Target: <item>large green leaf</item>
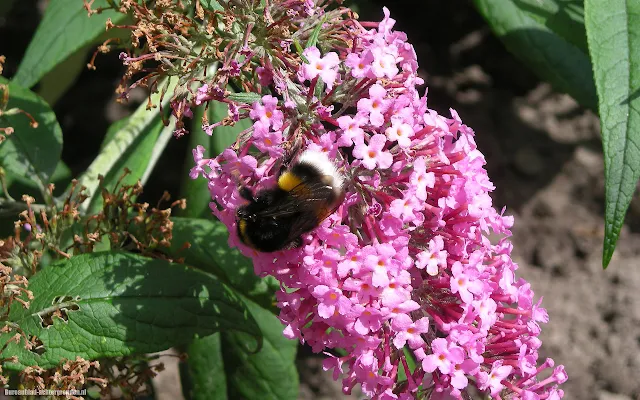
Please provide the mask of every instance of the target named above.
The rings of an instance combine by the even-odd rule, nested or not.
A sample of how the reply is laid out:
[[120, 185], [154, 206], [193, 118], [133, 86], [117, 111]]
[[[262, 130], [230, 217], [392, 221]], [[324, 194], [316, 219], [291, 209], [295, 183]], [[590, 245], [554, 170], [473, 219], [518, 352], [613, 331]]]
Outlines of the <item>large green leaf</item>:
[[[251, 121], [247, 119], [240, 120], [233, 126], [221, 126], [215, 129], [210, 137], [203, 131], [201, 122], [204, 111], [204, 107], [199, 107], [195, 112], [189, 142], [189, 152], [198, 145], [202, 145], [205, 149], [204, 158], [213, 158], [233, 144], [239, 133], [251, 126]], [[207, 182], [204, 178], [200, 177], [196, 179], [184, 179], [182, 189], [182, 197], [187, 198], [187, 208], [180, 213], [183, 217], [205, 217], [211, 215], [209, 204], [211, 200], [211, 196], [207, 186]], [[207, 118], [211, 123], [220, 121], [229, 115], [227, 104], [213, 101], [207, 111]], [[190, 153], [187, 157], [184, 176], [188, 176], [188, 172], [194, 165], [193, 158]]]
[[[136, 142], [142, 136], [146, 136], [146, 132], [156, 124], [159, 113], [159, 107], [148, 110], [146, 103], [142, 103], [137, 109], [128, 119], [126, 125], [116, 130], [112, 137], [100, 151], [98, 155], [79, 179], [79, 183], [87, 188], [87, 192], [91, 195], [96, 194], [99, 182], [97, 177], [100, 175], [105, 176], [113, 171], [122, 167], [123, 156]], [[167, 89], [167, 93], [172, 93], [177, 83], [178, 79], [171, 79]], [[150, 97], [153, 104], [160, 104], [160, 93], [156, 93]], [[166, 95], [161, 103], [165, 108], [172, 96]], [[86, 212], [90, 204], [89, 202], [84, 202], [81, 206], [81, 211]], [[165, 83], [161, 83], [158, 87], [163, 87]]]
[[[298, 376], [294, 361], [296, 356], [297, 342], [285, 338], [282, 333], [283, 326], [276, 316], [246, 299], [246, 304], [260, 327], [264, 341], [262, 349], [256, 353], [247, 352], [245, 335], [228, 332], [222, 332], [221, 338], [211, 337], [195, 340], [188, 348], [189, 364], [187, 381], [191, 383], [190, 398], [197, 399], [271, 399], [275, 400], [294, 399], [298, 398]], [[227, 391], [222, 393], [226, 386]], [[220, 371], [224, 366], [224, 372]]]
[[227, 390], [227, 380], [224, 369], [224, 363], [222, 355], [221, 340], [221, 334], [217, 333], [204, 338], [195, 340], [187, 347], [188, 360], [186, 365], [182, 366], [180, 371], [184, 396], [189, 399], [224, 400], [228, 399]]
[[496, 35], [501, 39], [507, 48], [527, 66], [542, 78], [553, 84], [556, 88], [569, 94], [582, 104], [595, 110], [597, 105], [597, 99], [590, 60], [585, 47], [584, 30], [581, 19], [581, 7], [578, 1], [570, 0], [541, 1], [535, 0], [474, 0], [476, 7], [487, 21]]
[[0, 127], [10, 126], [16, 131], [0, 144], [0, 166], [13, 173], [33, 180], [41, 189], [47, 185], [60, 159], [62, 150], [62, 133], [53, 111], [41, 98], [34, 93], [13, 82], [9, 83], [6, 79], [0, 77], [0, 83], [8, 84], [10, 93], [7, 109], [17, 108], [31, 114], [38, 124], [37, 128], [33, 128], [30, 124], [30, 120], [23, 114], [7, 115], [0, 117]]
[[271, 399], [276, 400], [297, 399], [299, 392], [298, 385], [299, 381], [295, 361], [297, 346], [297, 341], [290, 340], [283, 336], [283, 326], [279, 319], [272, 313], [247, 300], [247, 306], [258, 324], [264, 341], [262, 349], [256, 353], [251, 353], [245, 348], [246, 335], [227, 332], [222, 333], [222, 351], [230, 399]]
[[[5, 171], [5, 181], [7, 184], [9, 194], [16, 198], [23, 194], [27, 194], [35, 198], [37, 202], [43, 201], [37, 185], [33, 181], [22, 175]], [[65, 187], [72, 181], [72, 173], [69, 167], [61, 160], [57, 165], [53, 173], [50, 178], [50, 182], [55, 185], [54, 192], [54, 197], [63, 194]], [[3, 189], [0, 187], [0, 195], [3, 195]]]
[[548, 28], [553, 32], [569, 42], [579, 49], [585, 54], [588, 54], [588, 50], [585, 26], [584, 25], [584, 0], [551, 0], [547, 1], [529, 0], [513, 0], [516, 6], [527, 15]]
[[[124, 185], [131, 185], [141, 179], [147, 168], [151, 159], [154, 147], [164, 127], [162, 120], [159, 114], [144, 127], [140, 133], [119, 157], [117, 161], [111, 168], [104, 178], [104, 187], [112, 192], [124, 171], [124, 168], [128, 168], [131, 172], [120, 183]], [[106, 135], [105, 142], [102, 147], [108, 146], [109, 142], [114, 139], [119, 131], [127, 129], [130, 123], [130, 118], [126, 117], [116, 122], [109, 127]], [[90, 204], [87, 212], [90, 214], [94, 213], [102, 207], [103, 201], [102, 195], [92, 196], [89, 200]]]
[[54, 106], [60, 98], [75, 82], [78, 77], [86, 68], [86, 61], [87, 55], [92, 49], [92, 45], [87, 45], [68, 56], [66, 59], [60, 62], [50, 71], [45, 74], [38, 82], [37, 93], [50, 105]]
[[[109, 17], [116, 25], [127, 16], [114, 10], [106, 10], [89, 18], [83, 6], [83, 2], [79, 0], [56, 0], [50, 2], [40, 23], [37, 30], [28, 47], [16, 74], [13, 80], [25, 87], [30, 87], [37, 83], [46, 73], [50, 71], [58, 64], [84, 46], [92, 42], [105, 31], [105, 23]], [[94, 0], [92, 9], [109, 6], [107, 0]]]
[[[184, 257], [186, 264], [213, 274], [262, 306], [269, 309], [273, 307], [273, 295], [279, 288], [277, 281], [272, 277], [261, 278], [255, 275], [251, 260], [242, 255], [237, 249], [230, 248], [228, 244], [228, 230], [221, 222], [214, 220], [183, 218], [172, 218], [173, 224], [173, 233], [172, 246], [169, 251], [172, 256]], [[187, 249], [183, 249], [183, 245], [188, 242], [192, 245]]]
[[623, 221], [640, 175], [640, 2], [636, 0], [585, 0], [585, 18], [589, 48], [593, 64], [594, 76], [598, 92], [605, 167], [606, 217], [603, 256], [603, 268], [607, 266], [611, 260]]
[[[106, 252], [80, 255], [49, 266], [31, 278], [29, 288], [35, 296], [28, 310], [16, 304], [11, 309], [9, 321], [18, 325], [28, 337], [36, 336], [42, 343], [42, 347], [29, 352], [22, 344], [11, 343], [3, 353], [3, 357], [18, 355], [19, 364], [4, 364], [13, 369], [20, 369], [32, 364], [48, 369], [66, 359], [111, 357], [160, 351], [176, 345], [189, 343], [194, 337], [202, 337], [219, 331], [234, 330], [245, 332], [255, 338], [260, 338], [260, 331], [243, 302], [231, 289], [209, 274], [165, 261], [127, 253]], [[9, 336], [0, 337], [4, 344]]]

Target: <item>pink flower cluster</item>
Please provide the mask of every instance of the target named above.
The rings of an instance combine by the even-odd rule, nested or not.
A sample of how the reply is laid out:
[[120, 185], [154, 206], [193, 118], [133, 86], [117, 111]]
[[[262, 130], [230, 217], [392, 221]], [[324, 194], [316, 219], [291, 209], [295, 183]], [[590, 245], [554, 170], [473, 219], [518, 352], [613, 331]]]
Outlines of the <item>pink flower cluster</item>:
[[[334, 369], [335, 380], [342, 376], [345, 393], [359, 383], [365, 394], [375, 399], [461, 398], [470, 385], [496, 399], [560, 399], [564, 393], [557, 387], [567, 379], [563, 366], [556, 367], [550, 358], [538, 365], [540, 324], [549, 319], [527, 282], [514, 276], [517, 266], [510, 257], [512, 246], [506, 238], [514, 220], [495, 211], [489, 194], [494, 188], [483, 167], [485, 159], [475, 146], [473, 130], [464, 124], [453, 109], [449, 119], [428, 108], [426, 97], [419, 97], [416, 54], [403, 33], [392, 30], [394, 23], [385, 8], [385, 17], [375, 29], [353, 27], [354, 45], [347, 51], [322, 53], [316, 46], [304, 50], [305, 59], [289, 85], [275, 83], [271, 93], [247, 110], [255, 125], [233, 147], [214, 159], [203, 159], [201, 146], [193, 152], [196, 164], [190, 177], [204, 176], [209, 181], [214, 215], [229, 227], [231, 244], [253, 259], [256, 274], [275, 276], [283, 286], [277, 297], [285, 336], [307, 342], [316, 352], [326, 351], [325, 369]], [[301, 140], [304, 148], [326, 152], [346, 178], [346, 198], [339, 208], [305, 239], [301, 248], [263, 254], [243, 245], [237, 237], [235, 210], [246, 202], [238, 193], [239, 184], [260, 189], [274, 185], [284, 147], [291, 146]], [[261, 70], [259, 78], [270, 81], [279, 72]], [[347, 353], [327, 351], [340, 348]]]

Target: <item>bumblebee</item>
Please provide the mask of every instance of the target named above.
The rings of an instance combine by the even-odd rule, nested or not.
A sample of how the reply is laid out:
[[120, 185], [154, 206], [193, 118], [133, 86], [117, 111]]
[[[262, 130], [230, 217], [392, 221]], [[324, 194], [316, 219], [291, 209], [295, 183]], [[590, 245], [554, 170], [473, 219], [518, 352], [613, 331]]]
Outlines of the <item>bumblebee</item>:
[[344, 178], [340, 175], [335, 166], [324, 153], [307, 150], [301, 154], [295, 162], [280, 174], [275, 187], [261, 190], [254, 195], [248, 187], [240, 188], [239, 193], [248, 203], [239, 207], [236, 213], [237, 233], [240, 239], [245, 245], [262, 252], [270, 252], [298, 247], [302, 244], [301, 235], [314, 229], [325, 219], [334, 212], [344, 199]]

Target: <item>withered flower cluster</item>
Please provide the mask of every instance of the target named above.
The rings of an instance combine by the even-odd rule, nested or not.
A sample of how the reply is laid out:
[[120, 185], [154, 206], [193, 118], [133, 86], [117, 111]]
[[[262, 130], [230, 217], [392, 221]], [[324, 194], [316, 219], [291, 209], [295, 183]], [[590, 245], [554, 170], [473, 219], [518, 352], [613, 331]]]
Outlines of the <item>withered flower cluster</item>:
[[[110, 248], [136, 252], [151, 257], [177, 261], [161, 251], [171, 245], [173, 223], [169, 218], [173, 207], [185, 208], [185, 200], [172, 201], [165, 209], [162, 205], [171, 200], [166, 192], [155, 207], [135, 201], [142, 191], [142, 184], [122, 185], [122, 179], [131, 172], [126, 170], [113, 190], [107, 190], [100, 176], [103, 208], [93, 215], [83, 216], [79, 210], [80, 206], [88, 197], [75, 179], [64, 198], [46, 205], [35, 203], [34, 197], [23, 195], [20, 203], [13, 200], [3, 203], [15, 207], [23, 207], [14, 226], [14, 235], [0, 240], [0, 320], [4, 322], [0, 332], [13, 334], [0, 349], [1, 354], [10, 343], [23, 343], [26, 349], [38, 353], [43, 343], [35, 336], [26, 334], [19, 325], [9, 320], [9, 313], [16, 303], [22, 307], [27, 308], [34, 295], [28, 289], [28, 279], [37, 273], [41, 267], [43, 255], [48, 253], [52, 260], [68, 258], [75, 254], [88, 253], [99, 250], [98, 244], [108, 238]], [[92, 382], [104, 395], [123, 394], [129, 397], [148, 392], [150, 378], [163, 368], [162, 363], [150, 364], [151, 359], [145, 355], [89, 362], [80, 358], [65, 361], [53, 369], [46, 370], [36, 366], [27, 367], [19, 375], [20, 384], [26, 389], [71, 390], [81, 389]], [[6, 362], [18, 363], [17, 356], [0, 358], [0, 385], [9, 381], [1, 367]], [[0, 181], [5, 197], [9, 196], [4, 174], [0, 174]], [[47, 187], [47, 198], [53, 199], [54, 184]]]
[[[287, 93], [287, 84], [304, 61], [301, 45], [319, 41], [339, 51], [348, 49], [353, 43], [351, 26], [361, 26], [352, 10], [339, 6], [340, 1], [326, 1], [304, 2], [299, 0], [271, 1], [220, 1], [223, 6], [207, 8], [201, 0], [157, 1], [152, 7], [129, 0], [124, 0], [117, 9], [124, 13], [131, 13], [134, 23], [130, 25], [116, 25], [108, 20], [107, 29], [118, 28], [131, 30], [130, 43], [121, 45], [127, 50], [119, 55], [127, 69], [117, 91], [124, 101], [132, 89], [140, 86], [149, 88], [151, 93], [159, 91], [164, 98], [169, 82], [160, 78], [173, 77], [179, 81], [176, 89], [170, 94], [172, 113], [177, 121], [175, 136], [179, 137], [187, 133], [185, 118], [193, 118], [192, 108], [201, 104], [209, 105], [213, 100], [229, 104], [230, 116], [210, 125], [205, 116], [202, 127], [210, 134], [217, 125], [232, 125], [242, 117], [246, 117], [258, 93], [268, 92], [267, 86], [272, 83]], [[107, 51], [113, 41], [107, 41], [101, 51]], [[317, 18], [309, 18], [308, 11], [322, 16]], [[305, 100], [286, 98], [300, 104]], [[239, 94], [232, 93], [228, 87], [234, 88]], [[148, 108], [156, 105], [149, 103]]]
[[165, 209], [162, 204], [170, 201], [169, 193], [165, 192], [154, 208], [147, 203], [139, 203], [135, 200], [142, 192], [142, 185], [138, 182], [132, 185], [121, 185], [122, 179], [131, 172], [126, 168], [114, 189], [110, 191], [104, 188], [103, 178], [99, 177], [101, 184], [101, 195], [103, 199], [103, 209], [95, 215], [88, 216], [84, 221], [82, 233], [73, 235], [73, 254], [92, 252], [96, 244], [105, 237], [109, 238], [111, 247], [134, 252], [151, 257], [168, 259], [166, 255], [159, 250], [168, 248], [171, 244], [173, 223], [170, 219], [172, 209], [178, 207], [183, 210], [186, 206], [186, 201], [182, 198], [169, 203]]

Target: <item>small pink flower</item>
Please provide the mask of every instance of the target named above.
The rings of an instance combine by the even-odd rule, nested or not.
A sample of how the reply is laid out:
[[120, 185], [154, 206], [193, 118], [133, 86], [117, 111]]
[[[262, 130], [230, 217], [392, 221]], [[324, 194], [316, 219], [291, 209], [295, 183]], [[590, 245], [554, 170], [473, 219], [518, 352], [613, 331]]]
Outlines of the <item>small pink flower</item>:
[[472, 273], [471, 268], [465, 271], [464, 268], [460, 262], [456, 261], [452, 267], [451, 271], [453, 276], [450, 279], [451, 292], [459, 294], [462, 300], [466, 303], [471, 303], [473, 300], [473, 294], [480, 294], [482, 290], [482, 286], [480, 282], [476, 280]]
[[374, 246], [376, 252], [367, 256], [364, 261], [364, 266], [366, 270], [372, 272], [372, 284], [376, 287], [383, 288], [388, 286], [390, 282], [389, 275], [396, 275], [399, 266], [397, 260], [393, 259], [393, 257], [396, 253], [395, 249], [389, 244], [384, 243]]
[[468, 385], [468, 380], [467, 375], [474, 375], [479, 369], [479, 364], [470, 359], [466, 359], [462, 363], [454, 365], [453, 371], [451, 375], [451, 384], [454, 388], [459, 389], [465, 389]]
[[386, 135], [376, 134], [370, 140], [368, 145], [364, 143], [356, 144], [352, 154], [357, 158], [362, 160], [362, 164], [368, 169], [372, 170], [377, 166], [383, 169], [388, 168], [392, 165], [393, 157], [389, 152], [383, 150], [386, 143]]
[[374, 59], [372, 63], [371, 69], [373, 73], [376, 77], [381, 78], [386, 77], [390, 79], [398, 74], [398, 70], [394, 56], [383, 48], [378, 47], [372, 50], [373, 57]]
[[454, 366], [463, 362], [464, 360], [464, 350], [458, 346], [448, 343], [446, 339], [442, 338], [433, 339], [431, 346], [433, 353], [426, 356], [422, 361], [423, 369], [427, 372], [432, 372], [437, 369], [444, 374], [451, 374], [454, 370]]
[[318, 304], [318, 315], [326, 319], [332, 317], [337, 310], [341, 314], [346, 314], [351, 307], [351, 303], [342, 293], [339, 289], [333, 289], [323, 285], [317, 285], [313, 291], [313, 296], [317, 298], [320, 302]]
[[329, 52], [323, 57], [320, 56], [320, 51], [316, 46], [305, 49], [303, 54], [307, 58], [308, 63], [303, 64], [302, 75], [304, 79], [312, 80], [318, 76], [319, 76], [326, 85], [328, 89], [331, 89], [338, 75], [337, 67], [340, 62], [338, 55], [334, 52]]
[[338, 149], [336, 143], [336, 136], [335, 132], [330, 132], [323, 135], [319, 137], [318, 143], [310, 143], [307, 149], [310, 150], [325, 153], [329, 159], [335, 159]]
[[428, 251], [423, 251], [417, 254], [416, 267], [422, 269], [426, 267], [426, 270], [429, 275], [434, 276], [438, 274], [440, 268], [445, 268], [447, 265], [447, 253], [444, 249], [444, 242], [442, 236], [436, 236], [430, 240]]
[[428, 196], [427, 191], [428, 188], [434, 188], [435, 184], [435, 174], [432, 172], [426, 172], [426, 159], [423, 157], [419, 157], [414, 161], [413, 166], [413, 171], [411, 175], [410, 180], [411, 184], [415, 187], [415, 193], [417, 198], [423, 201], [426, 201]]
[[378, 84], [374, 84], [369, 89], [369, 97], [360, 99], [357, 103], [358, 112], [364, 115], [369, 115], [369, 120], [374, 127], [381, 127], [384, 123], [384, 112], [389, 108], [389, 102], [385, 98], [387, 92], [384, 87]]
[[283, 154], [282, 148], [278, 147], [282, 142], [282, 132], [278, 131], [274, 132], [270, 131], [267, 127], [263, 127], [260, 129], [256, 129], [254, 136], [254, 144], [258, 150], [268, 154], [272, 157], [276, 158], [281, 157]]
[[533, 353], [530, 353], [527, 345], [523, 344], [520, 348], [518, 359], [518, 366], [523, 376], [528, 376], [536, 374], [536, 369], [537, 352]]
[[405, 148], [409, 147], [411, 143], [411, 137], [414, 136], [413, 128], [408, 124], [397, 120], [393, 121], [391, 126], [384, 131], [390, 141], [397, 141], [399, 146]]
[[193, 157], [196, 164], [190, 171], [189, 175], [191, 179], [195, 179], [201, 175], [205, 176], [206, 172], [203, 167], [204, 165], [208, 165], [211, 160], [209, 159], [203, 159], [205, 150], [204, 146], [197, 145], [196, 149], [192, 150]]
[[408, 342], [411, 349], [416, 349], [424, 344], [421, 334], [428, 332], [429, 324], [429, 319], [425, 317], [413, 322], [409, 316], [405, 314], [400, 314], [394, 318], [391, 325], [396, 332], [396, 336], [393, 340], [394, 345], [397, 349], [401, 349]]
[[479, 389], [484, 390], [489, 389], [492, 396], [497, 395], [504, 386], [501, 382], [511, 373], [513, 367], [509, 365], [503, 366], [503, 362], [500, 360], [494, 362], [491, 369], [489, 373], [481, 371], [478, 376]]
[[420, 208], [421, 204], [417, 198], [410, 193], [403, 198], [394, 200], [391, 202], [389, 210], [394, 217], [399, 218], [405, 223], [412, 223], [417, 226], [421, 224], [425, 217], [420, 212]]
[[222, 167], [221, 165], [222, 170], [231, 174], [239, 174], [242, 176], [253, 176], [258, 170], [257, 166], [258, 164], [257, 160], [252, 156], [248, 155], [240, 157], [231, 149], [226, 149], [221, 156], [225, 163]]
[[265, 86], [269, 86], [273, 81], [273, 73], [268, 69], [262, 66], [260, 66], [256, 68], [256, 73], [257, 73], [260, 85]]
[[249, 116], [255, 120], [260, 121], [266, 128], [271, 127], [275, 130], [279, 130], [282, 126], [283, 122], [283, 112], [277, 109], [278, 98], [268, 95], [267, 95], [262, 98], [262, 104], [259, 102], [255, 102], [249, 114]]
[[209, 92], [209, 84], [205, 84], [198, 88], [196, 95], [195, 102], [196, 105], [204, 104], [203, 103], [212, 99]]
[[475, 312], [481, 320], [480, 329], [484, 331], [488, 330], [497, 320], [496, 312], [497, 306], [496, 302], [491, 298], [485, 298], [471, 302]]
[[389, 284], [383, 288], [380, 298], [382, 305], [386, 307], [393, 307], [410, 300], [411, 296], [411, 291], [406, 289], [411, 285], [411, 276], [409, 272], [404, 270], [401, 270], [393, 273], [389, 280]]
[[341, 373], [343, 372], [342, 369], [343, 362], [342, 358], [337, 357], [329, 353], [324, 354], [328, 356], [323, 361], [323, 370], [326, 371], [333, 369], [333, 379], [338, 380]]
[[371, 63], [373, 62], [373, 57], [371, 52], [366, 52], [361, 56], [355, 53], [351, 53], [346, 57], [345, 64], [346, 65], [351, 68], [351, 73], [353, 77], [358, 78], [363, 78], [367, 76], [371, 67]]
[[356, 332], [362, 335], [366, 335], [371, 331], [375, 331], [379, 329], [383, 321], [381, 312], [376, 308], [370, 306], [368, 307], [358, 306], [363, 309], [362, 311], [355, 321], [353, 328]]
[[343, 147], [348, 147], [354, 144], [363, 143], [364, 141], [364, 130], [360, 127], [367, 122], [364, 117], [357, 115], [355, 117], [347, 116], [342, 116], [337, 119], [339, 125], [343, 132], [338, 138], [337, 145]]
[[567, 381], [568, 380], [568, 376], [563, 365], [561, 365], [553, 369], [552, 379], [559, 384], [561, 384]]

